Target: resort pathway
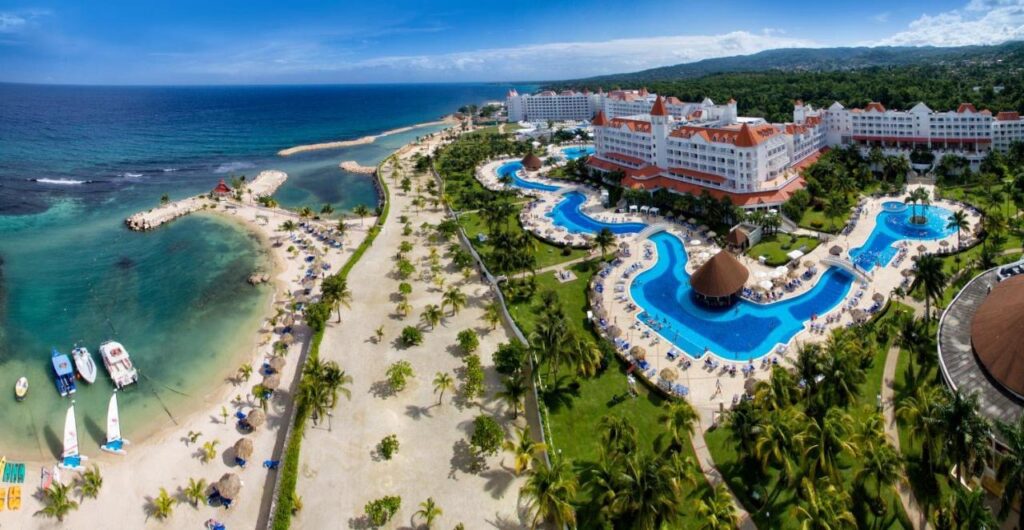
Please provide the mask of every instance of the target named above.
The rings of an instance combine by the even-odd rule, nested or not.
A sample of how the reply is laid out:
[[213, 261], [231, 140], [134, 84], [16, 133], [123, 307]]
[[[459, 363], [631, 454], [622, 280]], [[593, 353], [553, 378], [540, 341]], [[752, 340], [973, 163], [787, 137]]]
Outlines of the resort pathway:
[[701, 470], [709, 484], [713, 487], [724, 483], [728, 488], [736, 513], [738, 524], [737, 528], [744, 530], [757, 530], [752, 518], [740, 501], [735, 495], [715, 466], [712, 456], [708, 450], [704, 436], [706, 430], [703, 426], [703, 421], [698, 424], [698, 432], [691, 439], [691, 443]]
[[[366, 528], [365, 504], [388, 495], [400, 496], [402, 505], [390, 524], [402, 528], [417, 527], [423, 521], [413, 515], [429, 497], [443, 510], [435, 527], [450, 528], [461, 522], [468, 528], [524, 529], [524, 516], [517, 496], [524, 477], [514, 476], [504, 453], [485, 459], [482, 470], [475, 470], [467, 441], [474, 428], [474, 419], [481, 414], [493, 417], [514, 440], [514, 428], [526, 424], [522, 414], [515, 420], [503, 401], [494, 398], [502, 383], [493, 368], [492, 355], [499, 343], [513, 340], [502, 327], [493, 330], [483, 321], [484, 307], [491, 297], [488, 287], [475, 275], [466, 281], [444, 256], [445, 245], [429, 244], [425, 233], [403, 236], [399, 216], [408, 215], [412, 226], [441, 221], [442, 210], [416, 210], [411, 205], [414, 194], [392, 193], [391, 213], [377, 239], [351, 271], [348, 284], [352, 294], [351, 309], [344, 309], [341, 324], [332, 319], [320, 347], [321, 360], [338, 362], [351, 378], [351, 401], [343, 398], [331, 417], [306, 431], [301, 456], [297, 491], [306, 507], [294, 520], [293, 528]], [[440, 402], [432, 384], [437, 373], [448, 373], [460, 389], [464, 378], [464, 354], [457, 345], [457, 333], [474, 328], [481, 342], [477, 351], [485, 374], [483, 397], [467, 403], [459, 390], [447, 390]], [[403, 240], [414, 244], [407, 257], [416, 266], [416, 273], [405, 281], [412, 285], [409, 317], [397, 314], [399, 280], [394, 274], [396, 250]], [[420, 314], [428, 304], [441, 305], [442, 291], [458, 286], [469, 302], [457, 314], [445, 307], [443, 320], [435, 328], [421, 323]], [[388, 382], [387, 368], [400, 360], [410, 363], [413, 373], [406, 388], [396, 393]], [[441, 289], [421, 276], [430, 270], [429, 255], [435, 248], [441, 255], [445, 283]], [[406, 326], [418, 326], [424, 336], [422, 345], [405, 347], [398, 338]], [[396, 435], [400, 447], [391, 460], [384, 460], [377, 448], [383, 437]], [[402, 153], [403, 165], [424, 146]], [[383, 329], [383, 340], [376, 340], [376, 329]], [[392, 169], [386, 166], [384, 179]], [[418, 174], [414, 180], [429, 178]]]

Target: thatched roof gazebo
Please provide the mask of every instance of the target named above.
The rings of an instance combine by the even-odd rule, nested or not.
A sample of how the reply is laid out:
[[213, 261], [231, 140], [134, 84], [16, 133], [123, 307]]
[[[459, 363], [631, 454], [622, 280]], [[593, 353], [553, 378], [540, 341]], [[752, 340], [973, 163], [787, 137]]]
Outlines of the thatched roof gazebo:
[[834, 256], [839, 256], [842, 254], [843, 250], [842, 246], [834, 245], [829, 249], [829, 253]]
[[243, 421], [242, 419], [243, 427], [253, 430], [263, 425], [266, 421], [266, 413], [261, 409], [257, 408], [250, 411]]
[[633, 346], [630, 351], [631, 355], [636, 359], [641, 359], [641, 360], [646, 358], [646, 351], [643, 347], [639, 346]]
[[719, 307], [732, 305], [737, 300], [738, 296], [749, 277], [749, 270], [729, 253], [721, 250], [700, 267], [691, 277], [690, 283], [695, 296], [699, 302], [715, 307]]
[[252, 440], [248, 438], [240, 438], [233, 447], [235, 461], [239, 466], [244, 468], [248, 460], [253, 455], [254, 447]]
[[271, 370], [275, 373], [279, 373], [285, 367], [286, 363], [286, 358], [279, 356], [271, 358], [268, 362], [268, 364]]
[[238, 475], [231, 473], [225, 473], [213, 486], [219, 496], [229, 502], [236, 498], [240, 491], [242, 483]]
[[741, 251], [745, 250], [749, 244], [749, 237], [745, 230], [737, 227], [729, 232], [726, 238], [727, 245], [731, 250]]
[[265, 376], [261, 384], [264, 388], [272, 391], [278, 389], [280, 385], [280, 375], [276, 373]]
[[541, 168], [543, 164], [541, 160], [534, 153], [528, 153], [521, 161], [523, 167], [528, 171], [537, 171]]
[[984, 300], [973, 317], [970, 334], [973, 351], [979, 362], [992, 379], [1000, 386], [1020, 399], [1024, 399], [1024, 350], [1020, 346], [1024, 341], [1024, 276], [1015, 276], [998, 283]]

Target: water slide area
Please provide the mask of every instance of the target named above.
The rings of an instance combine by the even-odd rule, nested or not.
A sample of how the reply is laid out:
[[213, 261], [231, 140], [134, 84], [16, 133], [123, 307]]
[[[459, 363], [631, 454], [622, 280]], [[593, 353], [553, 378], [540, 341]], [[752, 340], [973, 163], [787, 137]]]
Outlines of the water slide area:
[[[694, 302], [686, 268], [688, 258], [684, 243], [672, 233], [660, 232], [649, 238], [657, 247], [657, 261], [654, 266], [637, 276], [630, 285], [630, 294], [641, 311], [639, 318], [684, 352], [698, 358], [708, 349], [723, 358], [734, 360], [752, 360], [769, 353], [779, 344], [787, 344], [812, 317], [830, 312], [845, 299], [855, 280], [850, 274], [838, 267], [830, 267], [822, 274], [813, 288], [795, 297], [772, 303], [763, 304], [742, 300], [732, 307], [723, 309], [705, 307]], [[917, 206], [915, 215], [925, 215], [927, 223], [911, 224], [915, 209], [897, 201], [885, 202], [865, 245], [850, 250], [850, 255], [857, 265], [869, 272], [874, 266], [886, 266], [899, 250], [892, 244], [902, 240], [933, 240], [949, 236], [954, 231], [945, 227], [951, 211], [937, 206]], [[641, 232], [647, 225], [641, 222], [609, 223], [592, 218], [580, 209], [587, 199], [584, 194], [575, 191], [566, 194], [549, 214], [556, 226], [564, 227], [571, 233], [594, 233], [606, 227], [618, 235]], [[526, 189], [538, 189], [539, 184], [527, 181], [524, 187], [514, 177], [513, 184]], [[558, 187], [548, 186], [545, 191], [557, 191]]]

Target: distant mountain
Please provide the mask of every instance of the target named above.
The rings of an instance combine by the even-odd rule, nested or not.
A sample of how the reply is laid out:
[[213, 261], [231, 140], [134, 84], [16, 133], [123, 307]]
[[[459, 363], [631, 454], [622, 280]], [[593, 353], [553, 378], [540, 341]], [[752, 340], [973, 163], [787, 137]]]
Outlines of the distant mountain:
[[692, 79], [716, 74], [746, 72], [785, 71], [838, 71], [887, 66], [977, 64], [1013, 59], [1018, 63], [1024, 63], [1024, 42], [1017, 41], [991, 46], [937, 47], [850, 47], [828, 48], [790, 48], [769, 50], [750, 55], [716, 58], [628, 73], [616, 74], [564, 81], [552, 81], [549, 85], [560, 86], [608, 85], [617, 83], [633, 85], [644, 82]]

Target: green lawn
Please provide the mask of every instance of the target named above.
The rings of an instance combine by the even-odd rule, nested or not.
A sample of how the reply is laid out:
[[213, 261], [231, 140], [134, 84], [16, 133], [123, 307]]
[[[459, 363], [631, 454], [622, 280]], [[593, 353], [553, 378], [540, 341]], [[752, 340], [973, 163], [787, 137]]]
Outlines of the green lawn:
[[748, 256], [755, 260], [761, 256], [765, 256], [767, 265], [774, 266], [784, 265], [790, 261], [786, 254], [794, 250], [802, 249], [805, 254], [817, 247], [820, 242], [816, 238], [804, 236], [795, 237], [788, 234], [779, 233], [765, 237], [747, 251]]
[[[548, 243], [538, 238], [533, 237], [537, 244], [535, 252], [536, 266], [539, 269], [587, 256], [589, 252], [585, 250], [570, 249], [567, 255], [562, 248]], [[489, 267], [493, 264], [487, 259], [491, 248], [488, 242], [479, 242], [476, 236], [487, 233], [483, 219], [478, 213], [465, 213], [460, 215], [460, 222], [469, 238], [473, 241], [474, 245], [482, 254]], [[507, 228], [515, 232], [524, 231], [518, 222], [517, 214], [509, 217]]]
[[[762, 499], [775, 488], [779, 472], [771, 467], [763, 475], [760, 470], [746, 468], [730, 438], [730, 430], [724, 426], [707, 433], [706, 440], [717, 467], [733, 491], [752, 514], [759, 528], [800, 528], [794, 516], [794, 510], [799, 501], [796, 489], [783, 488], [771, 505], [761, 507], [761, 502], [753, 500], [755, 494]], [[856, 425], [861, 423], [876, 411], [877, 397], [880, 393], [885, 360], [889, 345], [889, 341], [881, 341], [877, 347], [873, 361], [866, 373], [865, 382], [859, 386], [858, 401], [847, 410]], [[883, 501], [890, 507], [888, 517], [880, 523], [873, 515], [864, 515], [872, 528], [903, 528], [901, 520], [906, 518], [894, 490], [883, 491]], [[854, 476], [859, 467], [856, 459], [845, 455], [840, 459], [845, 491], [852, 493]], [[895, 302], [879, 319], [893, 319], [898, 311], [910, 311], [907, 306]]]
[[797, 223], [800, 227], [816, 231], [835, 233], [843, 227], [849, 219], [850, 211], [845, 212], [842, 216], [832, 219], [827, 218], [823, 210], [816, 210], [812, 207], [807, 209]]

